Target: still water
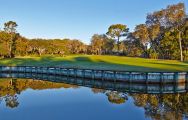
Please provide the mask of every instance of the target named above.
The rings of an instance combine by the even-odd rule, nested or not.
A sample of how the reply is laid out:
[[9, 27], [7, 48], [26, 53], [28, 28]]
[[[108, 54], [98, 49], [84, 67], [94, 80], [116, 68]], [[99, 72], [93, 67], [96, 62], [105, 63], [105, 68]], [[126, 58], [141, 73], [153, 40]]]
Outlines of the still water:
[[51, 81], [50, 76], [45, 80], [39, 80], [34, 77], [34, 79], [29, 78], [20, 78], [19, 76], [12, 78], [12, 75], [3, 75], [8, 77], [6, 78], [0, 78], [0, 119], [3, 120], [69, 120], [133, 120], [158, 119], [171, 120], [175, 120], [188, 119], [188, 93], [184, 92], [180, 93], [176, 92], [168, 94], [165, 93], [161, 94], [149, 94], [145, 92], [128, 92], [116, 89], [116, 90], [111, 89], [99, 88], [98, 86], [94, 88], [90, 86], [86, 85], [79, 85], [79, 86], [58, 81]]

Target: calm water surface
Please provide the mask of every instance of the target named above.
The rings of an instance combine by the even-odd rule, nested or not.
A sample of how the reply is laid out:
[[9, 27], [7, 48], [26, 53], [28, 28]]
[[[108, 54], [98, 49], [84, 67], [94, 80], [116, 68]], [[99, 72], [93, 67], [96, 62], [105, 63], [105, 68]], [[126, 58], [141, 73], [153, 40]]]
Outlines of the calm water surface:
[[131, 120], [159, 119], [179, 120], [186, 119], [188, 111], [188, 93], [164, 94], [151, 94], [133, 93], [121, 92], [110, 90], [100, 89], [94, 88], [84, 87], [62, 83], [38, 80], [28, 79], [23, 79], [1, 78], [0, 81], [0, 119], [3, 120], [68, 120]]

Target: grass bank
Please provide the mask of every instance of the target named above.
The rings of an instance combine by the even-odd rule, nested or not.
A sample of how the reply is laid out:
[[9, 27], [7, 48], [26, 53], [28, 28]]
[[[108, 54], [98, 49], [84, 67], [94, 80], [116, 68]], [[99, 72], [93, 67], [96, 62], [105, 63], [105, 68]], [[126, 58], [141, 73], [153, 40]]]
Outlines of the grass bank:
[[188, 71], [188, 62], [182, 62], [174, 60], [156, 60], [152, 59], [136, 58], [128, 57], [114, 56], [110, 56], [84, 55], [71, 55], [73, 56], [59, 57], [46, 56], [38, 57], [19, 57], [11, 59], [0, 59], [0, 65], [3, 66], [52, 66], [65, 67], [82, 68], [97, 69], [112, 70], [131, 71], [150, 72], [161, 71], [159, 72], [166, 71], [172, 72], [179, 71]]

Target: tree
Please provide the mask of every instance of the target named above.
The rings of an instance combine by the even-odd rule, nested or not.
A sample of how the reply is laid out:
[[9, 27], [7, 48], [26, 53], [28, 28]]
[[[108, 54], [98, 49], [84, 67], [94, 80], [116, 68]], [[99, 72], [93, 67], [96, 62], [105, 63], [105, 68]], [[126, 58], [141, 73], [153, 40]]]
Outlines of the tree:
[[34, 40], [30, 40], [29, 43], [29, 50], [31, 53], [38, 54], [40, 57], [43, 53], [44, 55], [49, 44], [47, 43], [49, 42], [41, 39], [32, 39]]
[[175, 29], [179, 31], [178, 40], [179, 44], [180, 56], [180, 60], [183, 61], [183, 57], [182, 40], [182, 27], [184, 26], [185, 22], [186, 13], [185, 12], [185, 7], [184, 3], [179, 3], [174, 5], [170, 5], [165, 9], [163, 9], [159, 11], [157, 11], [151, 14], [148, 14], [146, 24], [149, 26], [156, 25], [160, 25], [161, 32], [161, 36], [159, 37], [162, 37], [166, 31], [174, 30]]
[[10, 21], [4, 24], [4, 28], [5, 32], [9, 33], [11, 35], [11, 39], [9, 41], [9, 57], [11, 57], [11, 58], [15, 56], [14, 54], [16, 46], [15, 48], [15, 46], [16, 38], [18, 34], [16, 34], [16, 30], [17, 26], [18, 26], [16, 22], [12, 21]]
[[143, 51], [144, 49], [145, 55], [146, 58], [147, 56], [147, 48], [149, 41], [149, 35], [147, 26], [144, 24], [139, 24], [141, 25], [137, 25], [135, 28], [135, 32], [133, 34], [137, 40], [138, 38], [144, 46]]
[[179, 33], [176, 29], [176, 31], [166, 31], [163, 37], [160, 42], [160, 46], [163, 51], [162, 50], [163, 54], [163, 57], [166, 59], [178, 59], [180, 57], [178, 53], [179, 53], [178, 44], [178, 37]]
[[100, 55], [103, 54], [112, 54], [112, 52], [114, 45], [114, 40], [110, 39], [104, 34], [98, 35], [100, 34], [94, 34], [91, 39], [91, 53], [94, 54]]
[[24, 56], [26, 56], [28, 53], [29, 47], [28, 42], [29, 44], [29, 40], [28, 39], [21, 36], [18, 36], [17, 40], [16, 41], [15, 55]]
[[167, 9], [167, 14], [169, 14], [168, 17], [168, 23], [170, 23], [169, 27], [170, 25], [170, 27], [173, 26], [177, 31], [178, 29], [179, 35], [178, 33], [178, 38], [180, 53], [180, 60], [183, 61], [183, 56], [182, 41], [182, 27], [184, 26], [185, 22], [186, 13], [185, 12], [185, 7], [183, 3], [178, 3], [180, 4], [168, 6]]
[[74, 54], [78, 54], [85, 53], [86, 50], [85, 49], [86, 47], [85, 46], [81, 41], [77, 40], [70, 40], [68, 44], [70, 44], [69, 48], [71, 53]]
[[144, 46], [143, 45], [139, 39], [135, 38], [134, 33], [132, 33], [132, 32], [128, 34], [127, 39], [128, 40], [124, 41], [125, 46], [127, 49], [126, 54], [128, 55], [126, 56], [136, 57], [140, 57], [143, 53], [144, 51], [143, 50]]
[[94, 34], [92, 37], [91, 41], [92, 53], [99, 55], [103, 54], [104, 52], [105, 54], [105, 49], [107, 46], [106, 45], [108, 37], [107, 39], [106, 35], [102, 35]]
[[16, 27], [18, 26], [16, 22], [12, 21], [8, 21], [7, 23], [4, 23], [4, 30], [8, 33], [16, 33]]
[[117, 50], [119, 53], [120, 39], [122, 37], [128, 36], [127, 35], [127, 34], [129, 30], [126, 25], [118, 24], [114, 24], [116, 25], [112, 25], [108, 28], [108, 32], [106, 34], [112, 38], [112, 39], [116, 39], [117, 41]]
[[183, 26], [182, 39], [182, 47], [184, 51], [183, 53], [184, 55], [183, 54], [185, 62], [187, 59], [188, 61], [188, 18], [186, 18], [184, 28]]
[[156, 25], [149, 26], [148, 29], [148, 36], [150, 40], [151, 46], [154, 50], [156, 53], [156, 44], [155, 40], [158, 36], [160, 33], [160, 26], [156, 24]]
[[101, 55], [102, 53], [102, 47], [104, 46], [104, 42], [103, 37], [104, 36], [96, 34], [92, 36], [91, 43], [92, 51], [94, 54]]
[[1, 31], [0, 34], [0, 56], [3, 57], [8, 57], [10, 55], [9, 48], [9, 43], [11, 42], [8, 42], [12, 39], [11, 38], [10, 34], [7, 33], [3, 31]]
[[159, 56], [158, 52], [159, 53], [158, 47], [159, 45], [159, 41], [158, 40], [160, 39], [157, 39], [160, 34], [160, 25], [157, 24], [155, 25], [148, 26], [148, 30], [149, 40], [150, 46], [149, 53], [149, 57], [155, 59], [157, 59]]

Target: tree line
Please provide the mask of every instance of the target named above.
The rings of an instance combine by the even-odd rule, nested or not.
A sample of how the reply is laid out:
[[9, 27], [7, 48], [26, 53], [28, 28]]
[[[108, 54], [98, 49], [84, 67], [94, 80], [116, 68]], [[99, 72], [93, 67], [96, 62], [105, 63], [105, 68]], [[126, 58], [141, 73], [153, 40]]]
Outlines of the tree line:
[[9, 21], [4, 24], [4, 30], [0, 30], [0, 57], [8, 58], [12, 58], [16, 56], [39, 55], [39, 56], [48, 54], [53, 55], [57, 55], [62, 56], [72, 54], [84, 54], [107, 55], [120, 55], [136, 57], [142, 57], [156, 59], [167, 59], [184, 60], [188, 60], [188, 19], [186, 14], [185, 7], [184, 3], [177, 3], [179, 4], [170, 5], [165, 8], [155, 12], [147, 14], [145, 23], [137, 25], [132, 33], [126, 25], [120, 24], [115, 24], [110, 26], [105, 34], [94, 34], [92, 37], [89, 45], [85, 44], [79, 40], [63, 39], [28, 39], [20, 35], [16, 30], [18, 25], [13, 21]]

